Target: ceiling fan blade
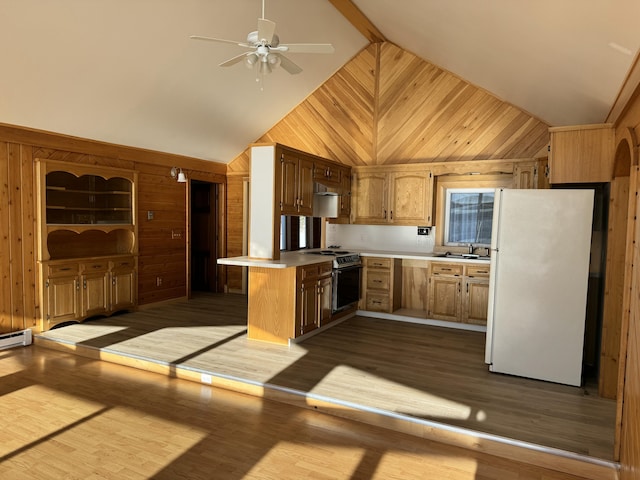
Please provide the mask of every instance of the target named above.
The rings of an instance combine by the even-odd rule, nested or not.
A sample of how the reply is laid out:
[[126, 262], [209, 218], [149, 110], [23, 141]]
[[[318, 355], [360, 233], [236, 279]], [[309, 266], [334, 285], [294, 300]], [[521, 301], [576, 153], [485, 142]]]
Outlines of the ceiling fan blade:
[[275, 48], [281, 49], [290, 53], [313, 53], [330, 54], [336, 52], [332, 44], [299, 44], [284, 44]]
[[200, 40], [210, 41], [214, 42], [231, 44], [246, 48], [254, 48], [254, 46], [241, 42], [231, 40], [221, 39], [203, 36], [195, 35], [190, 36], [191, 39]]
[[241, 62], [249, 53], [243, 53], [241, 54], [236, 56], [226, 61], [219, 64], [219, 66], [224, 67], [231, 66]]
[[280, 61], [280, 66], [286, 71], [291, 74], [297, 74], [302, 72], [302, 68], [300, 67], [292, 61], [283, 55], [279, 53]]
[[267, 44], [271, 44], [275, 31], [276, 26], [275, 22], [263, 18], [258, 20], [258, 41], [265, 40]]

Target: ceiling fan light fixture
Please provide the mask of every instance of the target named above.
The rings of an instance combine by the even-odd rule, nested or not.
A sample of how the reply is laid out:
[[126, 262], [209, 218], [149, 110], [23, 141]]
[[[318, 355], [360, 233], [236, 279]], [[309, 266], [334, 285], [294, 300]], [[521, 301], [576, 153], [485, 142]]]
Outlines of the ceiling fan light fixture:
[[259, 73], [262, 74], [267, 74], [271, 73], [272, 69], [271, 65], [269, 63], [266, 59], [262, 59], [262, 60], [259, 65]]
[[280, 64], [281, 60], [279, 55], [275, 54], [269, 54], [268, 57], [268, 62], [272, 67], [276, 67]]
[[252, 69], [258, 60], [258, 58], [257, 54], [253, 53], [249, 54], [245, 58], [244, 62], [247, 67], [247, 68]]

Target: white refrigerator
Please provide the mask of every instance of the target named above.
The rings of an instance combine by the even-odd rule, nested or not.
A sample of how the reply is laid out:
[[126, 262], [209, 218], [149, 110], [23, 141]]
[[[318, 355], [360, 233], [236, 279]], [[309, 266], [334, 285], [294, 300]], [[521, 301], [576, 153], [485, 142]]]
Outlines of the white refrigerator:
[[497, 189], [495, 197], [492, 231], [490, 285], [485, 360], [491, 371], [576, 386], [581, 384], [585, 320], [594, 194], [592, 190], [537, 190]]

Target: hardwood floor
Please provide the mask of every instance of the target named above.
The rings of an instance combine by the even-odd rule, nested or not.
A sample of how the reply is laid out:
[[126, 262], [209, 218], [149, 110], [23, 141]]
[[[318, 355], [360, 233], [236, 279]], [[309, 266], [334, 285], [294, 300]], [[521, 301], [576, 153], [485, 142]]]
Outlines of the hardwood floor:
[[356, 480], [360, 479], [539, 480], [578, 480], [582, 478], [442, 444], [289, 405], [141, 370], [36, 346], [0, 351], [0, 406], [5, 414], [0, 417], [0, 478], [32, 480], [53, 479], [208, 479], [307, 479]]
[[484, 334], [368, 318], [354, 317], [299, 344], [288, 347], [246, 340], [246, 298], [236, 295], [201, 295], [189, 301], [182, 301], [156, 308], [56, 329], [37, 336], [36, 341], [41, 345], [72, 350], [82, 355], [109, 360], [287, 402], [457, 445], [518, 459], [520, 446], [528, 448], [528, 462], [585, 475], [571, 466], [575, 459], [611, 472], [614, 436], [615, 402], [597, 397], [596, 387], [577, 388], [503, 375], [489, 373], [483, 361]]

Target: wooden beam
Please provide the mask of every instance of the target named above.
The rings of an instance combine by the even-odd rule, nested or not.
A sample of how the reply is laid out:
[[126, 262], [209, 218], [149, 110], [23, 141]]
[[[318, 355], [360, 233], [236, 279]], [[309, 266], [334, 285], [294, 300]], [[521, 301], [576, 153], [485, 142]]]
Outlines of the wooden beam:
[[378, 43], [385, 42], [386, 38], [378, 29], [362, 12], [351, 0], [329, 0], [332, 5], [361, 33], [372, 43]]

